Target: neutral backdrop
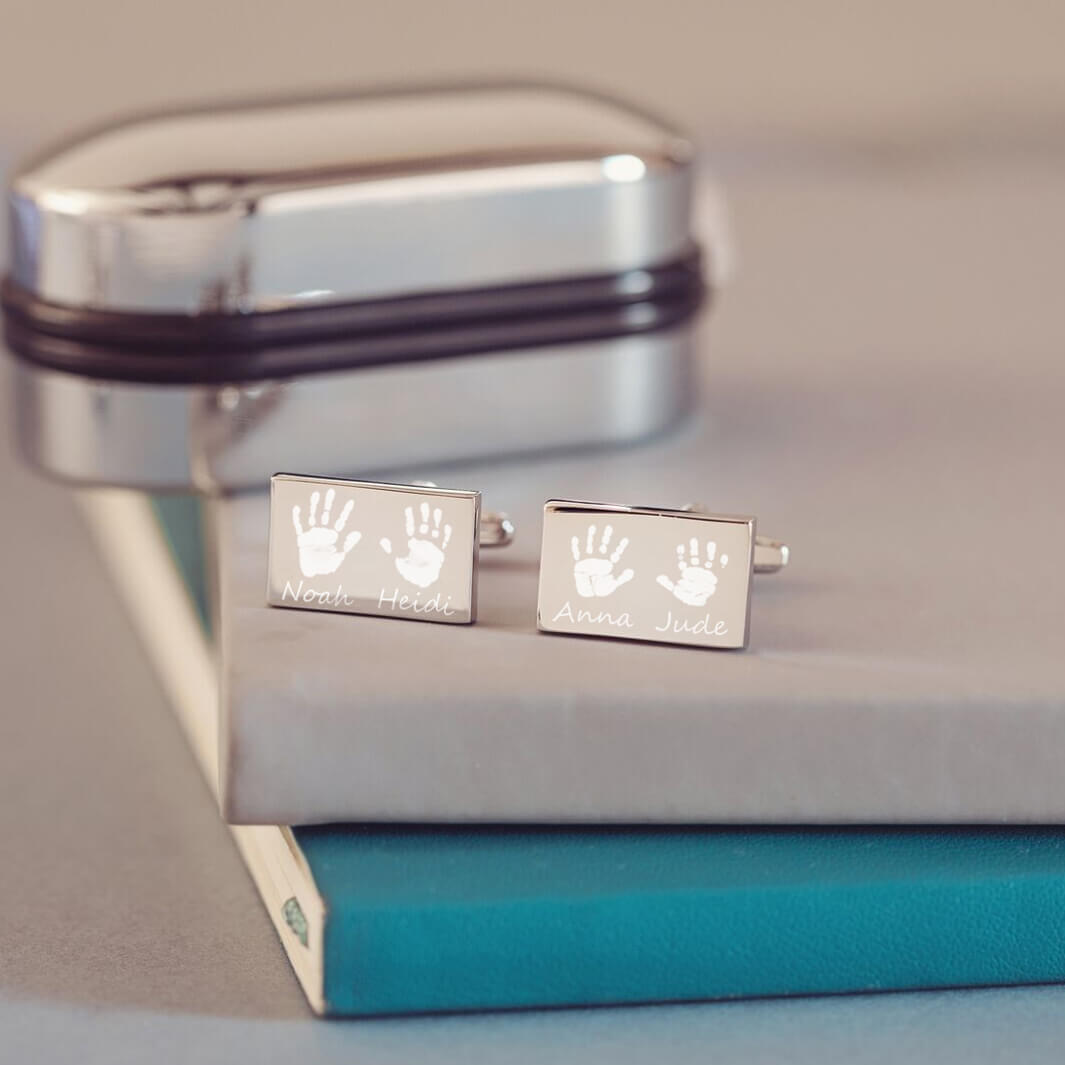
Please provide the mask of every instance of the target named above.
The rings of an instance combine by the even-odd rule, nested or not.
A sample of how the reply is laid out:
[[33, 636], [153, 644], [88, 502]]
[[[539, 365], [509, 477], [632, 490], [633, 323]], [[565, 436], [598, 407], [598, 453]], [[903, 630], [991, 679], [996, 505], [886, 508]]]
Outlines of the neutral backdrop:
[[[964, 376], [967, 357], [1008, 362], [1019, 346], [1055, 366], [1065, 348], [1060, 292], [1065, 273], [1065, 4], [902, 0], [893, 4], [815, 0], [804, 3], [455, 2], [445, 3], [69, 3], [0, 0], [0, 166], [71, 129], [120, 113], [212, 97], [482, 75], [547, 75], [619, 92], [671, 114], [690, 128], [727, 187], [740, 255], [738, 273], [711, 320], [715, 358], [832, 345], [846, 373], [860, 356], [867, 385], [880, 358], [948, 357]], [[312, 1022], [278, 944], [98, 563], [68, 493], [22, 472], [6, 446], [0, 452], [0, 899], [0, 1061], [121, 1061], [162, 1060], [510, 1061], [543, 1060], [898, 1061], [1058, 1061], [1065, 1038], [1065, 989], [978, 992], [354, 1024]], [[973, 281], [950, 285], [950, 304], [884, 261], [885, 241], [894, 265], [912, 257]], [[865, 214], [897, 220], [866, 243], [855, 228]], [[840, 305], [838, 292], [864, 278], [857, 305]], [[771, 388], [753, 358], [750, 394]], [[749, 432], [768, 432], [748, 396]], [[839, 203], [851, 229], [841, 240]]]
[[4, 0], [0, 58], [0, 122], [34, 142], [115, 112], [222, 94], [303, 90], [339, 84], [504, 74], [552, 75], [631, 95], [673, 114], [703, 136], [835, 138], [842, 134], [872, 142], [895, 136], [979, 129], [987, 120], [1012, 119], [1016, 137], [1032, 136], [1059, 117], [1065, 102], [1065, 65], [1061, 61], [1065, 8], [1058, 0], [898, 0], [889, 4], [866, 0], [762, 0], [746, 4], [713, 0], [539, 0], [484, 0], [282, 3], [275, 0], [186, 0], [182, 4], [103, 0], [88, 4], [54, 0]]

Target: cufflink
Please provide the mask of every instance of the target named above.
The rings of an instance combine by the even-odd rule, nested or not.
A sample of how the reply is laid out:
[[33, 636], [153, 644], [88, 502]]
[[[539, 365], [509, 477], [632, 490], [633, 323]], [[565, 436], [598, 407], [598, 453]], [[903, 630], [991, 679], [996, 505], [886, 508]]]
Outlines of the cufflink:
[[471, 624], [476, 618], [478, 552], [481, 546], [502, 546], [512, 541], [513, 527], [504, 514], [482, 513], [480, 492], [444, 489], [430, 483], [394, 484], [276, 473], [271, 479], [267, 601], [270, 606], [371, 615], [456, 624]]
[[790, 550], [780, 542], [757, 536], [754, 517], [711, 514], [699, 504], [677, 510], [553, 500], [545, 503], [537, 614], [538, 628], [543, 632], [671, 643], [719, 649], [745, 649], [749, 643], [751, 578], [754, 572], [777, 572], [787, 564]]

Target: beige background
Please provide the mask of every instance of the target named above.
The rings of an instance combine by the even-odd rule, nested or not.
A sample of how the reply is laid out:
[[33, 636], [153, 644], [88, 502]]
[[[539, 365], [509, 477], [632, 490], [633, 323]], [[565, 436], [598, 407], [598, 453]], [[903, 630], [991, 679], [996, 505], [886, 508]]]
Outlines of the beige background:
[[[1065, 260], [1065, 4], [904, 0], [896, 3], [501, 3], [62, 3], [0, 0], [0, 160], [110, 113], [233, 94], [488, 74], [553, 75], [621, 92], [671, 113], [691, 127], [727, 182], [741, 256], [740, 273], [713, 317], [716, 358], [746, 358], [752, 387], [718, 407], [735, 433], [773, 433], [775, 406], [796, 401], [792, 390], [764, 377], [764, 353], [833, 353], [852, 390], [840, 416], [863, 425], [862, 388], [874, 388], [884, 360], [902, 360], [918, 377], [930, 360], [994, 416], [996, 382], [1014, 382], [1005, 400], [1029, 405], [1034, 446], [1044, 419], [1060, 416]], [[21, 473], [5, 449], [0, 456], [0, 671], [4, 702], [0, 758], [0, 1061], [140, 1061], [149, 1042], [154, 1060], [457, 1061], [594, 1057], [617, 1062], [654, 1059], [744, 1061], [992, 1061], [1009, 1049], [1014, 1060], [1058, 1062], [1065, 1035], [1065, 993], [1060, 990], [909, 996], [361, 1025], [311, 1023], [272, 931], [135, 644], [65, 493]], [[1038, 565], [1056, 564], [1055, 539], [1019, 568], [1018, 580], [1039, 580]], [[898, 396], [898, 431], [904, 430], [911, 395]], [[957, 536], [964, 537], [966, 500], [957, 500]]]
[[0, 123], [36, 142], [111, 113], [215, 95], [308, 90], [337, 84], [522, 73], [556, 76], [631, 95], [673, 114], [701, 135], [835, 139], [842, 134], [876, 144], [887, 138], [985, 127], [989, 121], [1012, 120], [1015, 137], [1039, 137], [1065, 108], [1065, 65], [1061, 61], [1065, 8], [1058, 0], [942, 0], [759, 2], [745, 4], [715, 0], [597, 0], [520, 3], [485, 0], [279, 3], [275, 0], [195, 0], [169, 4], [104, 0], [85, 5], [42, 0], [4, 0], [4, 31], [0, 39]]

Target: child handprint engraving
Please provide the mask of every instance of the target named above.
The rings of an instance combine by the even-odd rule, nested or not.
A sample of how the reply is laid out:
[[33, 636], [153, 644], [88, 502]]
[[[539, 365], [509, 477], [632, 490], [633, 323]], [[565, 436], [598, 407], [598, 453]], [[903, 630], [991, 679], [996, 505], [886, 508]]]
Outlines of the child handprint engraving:
[[[656, 582], [670, 592], [679, 601], [692, 606], [703, 606], [716, 591], [718, 576], [713, 571], [716, 548], [715, 541], [707, 541], [705, 547], [705, 561], [700, 565], [699, 544], [696, 538], [691, 538], [686, 552], [684, 543], [677, 546], [677, 566], [681, 577], [675, 582], [667, 575], [660, 575]], [[727, 566], [728, 556], [722, 553], [717, 560], [719, 569]]]
[[292, 518], [296, 536], [300, 569], [306, 578], [334, 573], [361, 538], [361, 532], [351, 531], [344, 540], [342, 546], [338, 546], [339, 539], [354, 506], [354, 500], [348, 500], [333, 527], [329, 527], [332, 506], [335, 498], [335, 492], [331, 487], [326, 493], [320, 523], [317, 519], [317, 509], [321, 496], [319, 491], [312, 492], [308, 510], [308, 529], [303, 529], [299, 504], [292, 507]]
[[[452, 534], [452, 525], [442, 523], [443, 515], [440, 507], [432, 510], [431, 521], [429, 504], [423, 501], [420, 505], [421, 522], [416, 529], [413, 505], [405, 508], [405, 524], [408, 554], [404, 557], [395, 557], [396, 569], [404, 579], [420, 588], [428, 588], [438, 580], [445, 557], [445, 553]], [[381, 538], [380, 547], [391, 556], [393, 551], [391, 541], [387, 538]]]
[[614, 570], [629, 544], [629, 540], [622, 537], [611, 554], [607, 554], [614, 531], [612, 526], [606, 525], [596, 553], [595, 539], [597, 530], [594, 524], [588, 527], [584, 555], [582, 555], [578, 536], [572, 536], [571, 547], [574, 560], [574, 579], [577, 593], [584, 598], [600, 598], [608, 596], [635, 576], [632, 568], [624, 570], [620, 575], [615, 575]]

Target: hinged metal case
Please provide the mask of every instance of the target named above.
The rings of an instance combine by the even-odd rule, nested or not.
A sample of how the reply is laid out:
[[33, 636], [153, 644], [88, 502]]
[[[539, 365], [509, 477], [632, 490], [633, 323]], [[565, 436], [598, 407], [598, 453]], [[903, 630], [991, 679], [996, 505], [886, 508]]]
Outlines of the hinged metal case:
[[166, 489], [263, 487], [278, 467], [361, 474], [432, 462], [637, 439], [674, 421], [690, 394], [691, 325], [705, 288], [691, 220], [693, 154], [687, 142], [654, 119], [598, 97], [555, 87], [517, 85], [394, 92], [167, 115], [117, 125], [54, 152], [17, 173], [10, 190], [12, 262], [3, 289], [5, 338], [17, 364], [17, 425], [22, 451], [36, 465], [67, 479]]

